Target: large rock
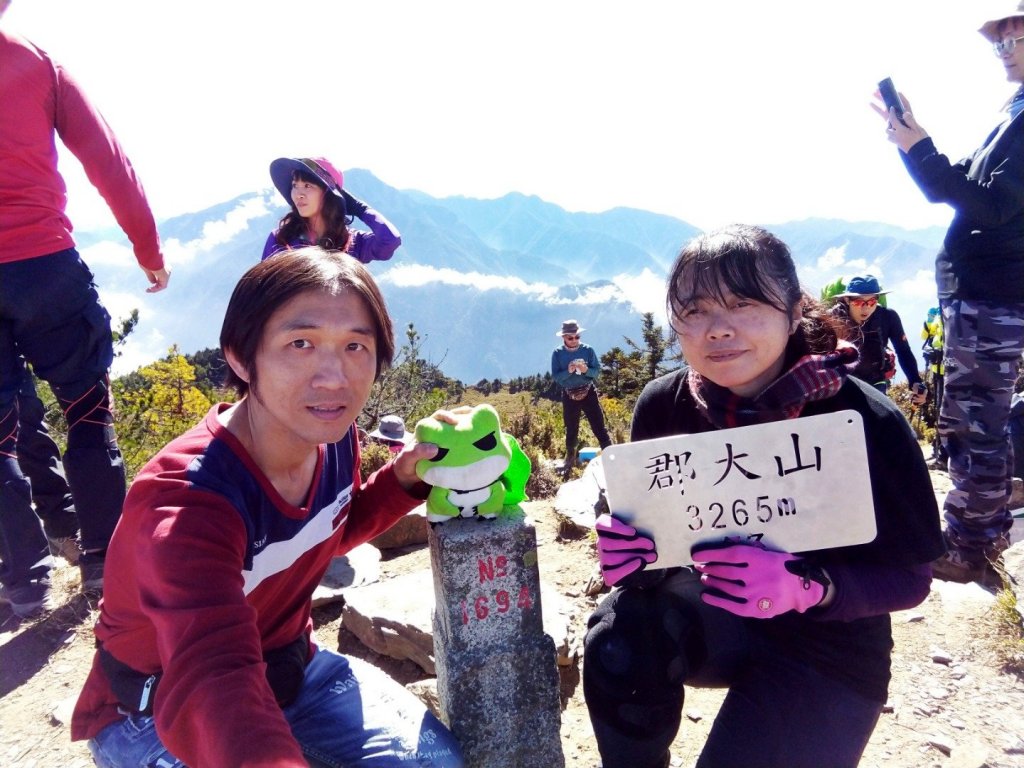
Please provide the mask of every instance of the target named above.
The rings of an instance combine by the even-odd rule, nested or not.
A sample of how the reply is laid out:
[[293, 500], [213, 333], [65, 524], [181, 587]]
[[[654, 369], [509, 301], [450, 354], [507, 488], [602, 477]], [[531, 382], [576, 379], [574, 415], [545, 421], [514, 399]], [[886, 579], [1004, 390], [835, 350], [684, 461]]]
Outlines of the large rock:
[[431, 618], [434, 602], [432, 577], [430, 571], [424, 570], [347, 591], [342, 616], [342, 626], [353, 634], [365, 645], [378, 653], [402, 660], [412, 660], [431, 676], [435, 674], [434, 650]]
[[[431, 573], [425, 570], [357, 588], [345, 590], [345, 605], [342, 614], [342, 626], [375, 652], [401, 660], [412, 660], [430, 675], [436, 674], [433, 651], [433, 628], [431, 619], [435, 603]], [[554, 640], [559, 665], [570, 665], [573, 661], [573, 653], [569, 646], [569, 632], [570, 618], [565, 598], [554, 588], [542, 583], [540, 589], [543, 618], [543, 631]]]
[[554, 501], [554, 507], [557, 513], [581, 529], [593, 529], [596, 521], [595, 505], [598, 501], [601, 489], [605, 487], [602, 459], [598, 457], [587, 464], [583, 474], [579, 479], [564, 483], [559, 488]]
[[381, 572], [381, 555], [379, 550], [370, 544], [363, 544], [350, 551], [345, 555], [333, 558], [312, 597], [312, 605], [316, 607], [344, 599], [344, 591], [350, 587], [373, 583], [379, 580]]
[[430, 712], [440, 719], [441, 715], [440, 705], [438, 695], [436, 678], [429, 678], [407, 684], [405, 688], [418, 698], [427, 708]]
[[426, 517], [426, 505], [420, 505], [403, 517], [392, 527], [369, 542], [380, 550], [387, 550], [426, 544], [429, 526]]
[[1011, 510], [1018, 511], [1024, 506], [1024, 480], [1017, 477], [1013, 477], [1011, 494], [1008, 505]]

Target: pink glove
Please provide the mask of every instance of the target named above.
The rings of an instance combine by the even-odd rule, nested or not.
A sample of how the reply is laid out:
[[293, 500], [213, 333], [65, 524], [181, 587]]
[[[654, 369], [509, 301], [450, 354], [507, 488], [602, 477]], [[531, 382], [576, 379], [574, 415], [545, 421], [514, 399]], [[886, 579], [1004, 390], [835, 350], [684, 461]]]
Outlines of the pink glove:
[[598, 557], [605, 584], [611, 587], [630, 574], [643, 568], [657, 560], [654, 541], [647, 537], [639, 535], [635, 528], [606, 513], [597, 518], [595, 526], [598, 536]]
[[830, 583], [825, 573], [802, 558], [787, 553], [768, 550], [760, 546], [728, 541], [695, 549], [692, 553], [695, 569], [701, 573], [701, 582], [708, 588], [702, 592], [701, 598], [705, 603], [722, 608], [736, 615], [753, 618], [770, 618], [793, 610], [802, 613], [819, 604], [825, 596]]

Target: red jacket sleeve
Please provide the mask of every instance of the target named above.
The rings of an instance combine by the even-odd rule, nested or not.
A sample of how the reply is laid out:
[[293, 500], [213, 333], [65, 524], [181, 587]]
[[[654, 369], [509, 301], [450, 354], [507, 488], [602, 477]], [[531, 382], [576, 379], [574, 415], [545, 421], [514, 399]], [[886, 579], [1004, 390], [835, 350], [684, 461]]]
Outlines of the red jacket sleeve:
[[164, 267], [156, 225], [141, 183], [118, 141], [102, 116], [91, 104], [75, 80], [59, 65], [55, 65], [56, 81], [55, 127], [63, 142], [80, 161], [89, 179], [107, 203], [119, 225], [132, 243], [139, 265], [151, 270], [158, 270]]
[[410, 492], [403, 488], [393, 470], [393, 462], [389, 462], [372, 474], [365, 482], [361, 484], [359, 468], [360, 461], [357, 446], [356, 453], [356, 468], [352, 501], [345, 530], [339, 542], [338, 554], [344, 554], [360, 544], [368, 541], [391, 527], [402, 517], [425, 500], [430, 488], [425, 484], [420, 484]]

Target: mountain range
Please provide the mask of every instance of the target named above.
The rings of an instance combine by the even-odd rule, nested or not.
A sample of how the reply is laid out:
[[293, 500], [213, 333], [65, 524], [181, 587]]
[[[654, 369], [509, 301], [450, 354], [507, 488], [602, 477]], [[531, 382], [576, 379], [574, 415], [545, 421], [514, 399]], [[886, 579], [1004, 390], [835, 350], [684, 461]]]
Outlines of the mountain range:
[[[639, 339], [643, 312], [652, 312], [667, 331], [664, 309], [665, 275], [680, 247], [701, 230], [681, 219], [632, 208], [618, 208], [600, 213], [570, 212], [534, 196], [512, 193], [491, 201], [464, 197], [436, 198], [422, 192], [392, 188], [364, 169], [345, 171], [346, 188], [388, 217], [402, 233], [403, 244], [390, 261], [371, 263], [394, 319], [399, 345], [405, 342], [405, 328], [412, 322], [423, 341], [423, 356], [450, 376], [466, 383], [547, 372], [562, 321], [573, 317], [586, 329], [584, 339], [600, 353], [614, 346], [625, 347], [624, 337]], [[138, 307], [141, 321], [114, 366], [118, 375], [162, 357], [173, 344], [184, 353], [217, 346], [223, 310], [238, 278], [259, 259], [264, 242], [287, 208], [275, 189], [253, 191], [207, 209], [158, 222], [172, 276], [168, 290], [152, 295], [143, 294], [143, 278], [119, 229], [75, 233], [81, 254], [94, 272], [103, 298], [115, 320]], [[837, 277], [874, 273], [891, 292], [887, 302], [902, 315], [913, 349], [927, 308], [935, 304], [932, 263], [944, 229], [907, 230], [881, 223], [812, 219], [766, 226], [791, 246], [804, 286], [813, 293]]]

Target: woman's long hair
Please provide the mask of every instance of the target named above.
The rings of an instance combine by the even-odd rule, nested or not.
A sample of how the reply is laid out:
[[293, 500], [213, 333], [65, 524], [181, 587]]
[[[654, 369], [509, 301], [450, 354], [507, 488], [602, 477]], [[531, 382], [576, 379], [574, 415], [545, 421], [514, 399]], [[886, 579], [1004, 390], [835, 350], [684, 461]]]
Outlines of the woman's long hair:
[[[300, 181], [314, 184], [323, 191], [320, 213], [325, 228], [323, 233], [317, 240], [315, 244], [326, 250], [337, 251], [345, 251], [348, 245], [350, 234], [343, 200], [326, 187], [321, 180], [311, 173], [300, 170], [293, 172], [292, 183]], [[309, 223], [300, 215], [294, 203], [289, 196], [290, 211], [281, 219], [276, 235], [279, 244], [286, 246], [310, 232]]]
[[800, 306], [801, 321], [787, 348], [787, 358], [792, 359], [807, 353], [826, 354], [836, 349], [838, 339], [836, 322], [818, 301], [800, 287], [791, 253], [785, 243], [769, 232], [757, 226], [735, 224], [697, 237], [683, 247], [672, 266], [668, 282], [667, 307], [671, 325], [678, 332], [678, 320], [689, 306], [701, 298], [724, 302], [725, 292], [770, 305], [790, 317], [795, 307]]

